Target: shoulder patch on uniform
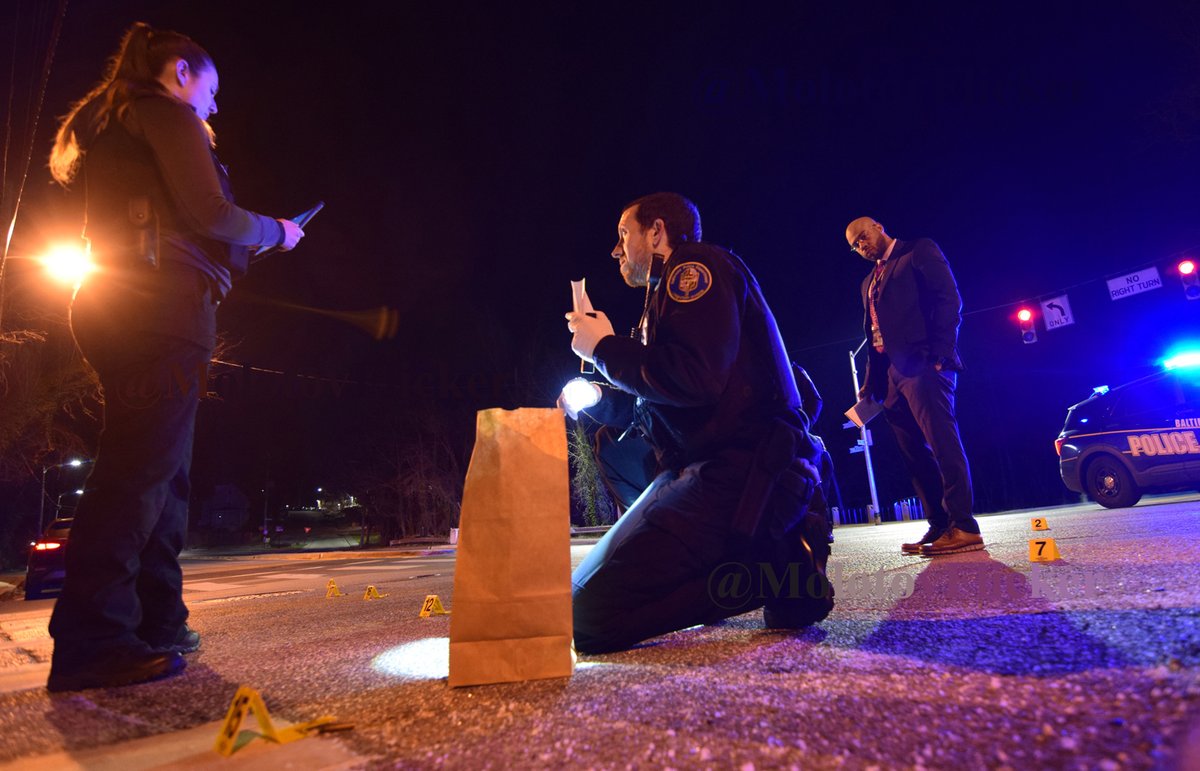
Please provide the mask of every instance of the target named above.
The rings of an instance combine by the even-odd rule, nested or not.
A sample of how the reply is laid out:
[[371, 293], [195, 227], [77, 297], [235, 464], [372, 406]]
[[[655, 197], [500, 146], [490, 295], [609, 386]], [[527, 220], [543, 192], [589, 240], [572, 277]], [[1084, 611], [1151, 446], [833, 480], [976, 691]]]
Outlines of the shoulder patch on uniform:
[[686, 303], [694, 301], [704, 296], [711, 287], [713, 282], [711, 271], [707, 266], [699, 262], [686, 262], [675, 267], [667, 279], [668, 296], [677, 302]]

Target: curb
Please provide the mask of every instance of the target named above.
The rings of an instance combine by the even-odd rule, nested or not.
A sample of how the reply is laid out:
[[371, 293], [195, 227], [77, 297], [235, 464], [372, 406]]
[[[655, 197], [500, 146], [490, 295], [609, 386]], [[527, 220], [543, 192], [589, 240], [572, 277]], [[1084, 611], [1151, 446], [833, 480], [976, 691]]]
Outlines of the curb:
[[[355, 548], [327, 550], [312, 550], [248, 551], [244, 552], [216, 550], [210, 553], [202, 549], [184, 549], [180, 556], [180, 560], [195, 559], [261, 559], [304, 560], [359, 559], [429, 556], [455, 553], [459, 545], [448, 543], [427, 543], [384, 549], [360, 550]], [[599, 539], [610, 527], [573, 528], [570, 539], [588, 542]]]

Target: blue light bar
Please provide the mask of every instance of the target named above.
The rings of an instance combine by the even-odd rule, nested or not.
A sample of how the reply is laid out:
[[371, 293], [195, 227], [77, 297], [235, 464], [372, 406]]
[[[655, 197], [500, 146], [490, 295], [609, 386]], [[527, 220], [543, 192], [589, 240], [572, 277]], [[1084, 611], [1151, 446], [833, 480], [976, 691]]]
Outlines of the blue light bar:
[[1172, 356], [1164, 361], [1164, 367], [1168, 370], [1196, 367], [1200, 367], [1200, 351], [1188, 351]]

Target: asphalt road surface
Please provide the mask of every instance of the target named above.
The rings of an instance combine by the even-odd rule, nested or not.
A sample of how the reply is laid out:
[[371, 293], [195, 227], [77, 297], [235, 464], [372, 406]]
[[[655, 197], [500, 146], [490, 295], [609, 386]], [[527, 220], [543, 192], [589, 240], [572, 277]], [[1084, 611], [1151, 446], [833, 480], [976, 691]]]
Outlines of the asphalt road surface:
[[[51, 601], [3, 603], [0, 616], [0, 768], [251, 768], [516, 767], [907, 768], [1200, 768], [1200, 502], [1194, 497], [1152, 499], [1133, 509], [1108, 511], [1092, 505], [983, 517], [987, 551], [929, 559], [901, 556], [897, 545], [924, 532], [924, 522], [839, 528], [831, 568], [839, 594], [835, 612], [819, 626], [797, 633], [764, 631], [759, 613], [665, 636], [625, 653], [582, 657], [572, 678], [450, 690], [446, 682], [449, 617], [418, 618], [423, 597], [437, 593], [452, 611], [453, 554], [310, 560], [234, 560], [188, 564], [185, 590], [203, 646], [182, 676], [146, 685], [50, 696], [42, 686], [51, 645], [44, 629]], [[331, 715], [352, 729], [277, 746], [259, 738], [253, 718], [244, 723], [235, 755], [221, 759], [212, 748], [228, 705], [241, 684], [257, 688], [278, 725]], [[1029, 561], [1030, 539], [1052, 536], [1064, 558], [1046, 565]], [[374, 585], [386, 598], [363, 601], [365, 586]], [[330, 578], [347, 596], [325, 599]], [[1050, 531], [1033, 533], [1034, 516], [1047, 520]], [[575, 562], [589, 546], [574, 545]]]

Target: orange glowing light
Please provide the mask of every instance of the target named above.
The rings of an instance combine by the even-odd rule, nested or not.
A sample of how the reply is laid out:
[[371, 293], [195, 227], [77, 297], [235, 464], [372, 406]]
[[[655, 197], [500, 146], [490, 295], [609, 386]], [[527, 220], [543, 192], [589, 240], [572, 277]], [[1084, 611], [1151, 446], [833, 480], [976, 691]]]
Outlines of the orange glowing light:
[[49, 275], [53, 280], [67, 284], [77, 284], [87, 275], [96, 269], [87, 252], [81, 247], [77, 245], [59, 245], [54, 247], [44, 256], [40, 260]]
[[1021, 308], [1017, 314], [1018, 319], [1022, 322], [1030, 321], [1033, 315], [1031, 310], [1027, 308]]
[[1178, 265], [1178, 270], [1181, 275], [1189, 275], [1194, 274], [1197, 268], [1196, 263], [1191, 259], [1181, 261]]

